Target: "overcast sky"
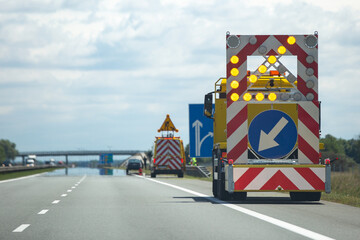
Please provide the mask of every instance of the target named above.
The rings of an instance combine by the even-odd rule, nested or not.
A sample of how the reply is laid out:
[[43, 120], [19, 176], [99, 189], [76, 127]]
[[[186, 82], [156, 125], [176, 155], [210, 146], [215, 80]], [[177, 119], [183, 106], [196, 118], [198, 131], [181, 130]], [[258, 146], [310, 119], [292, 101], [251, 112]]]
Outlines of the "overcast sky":
[[44, 150], [93, 150], [97, 149], [146, 150], [151, 148], [154, 138], [166, 115], [170, 115], [186, 145], [189, 140], [188, 103], [203, 103], [204, 94], [213, 90], [213, 82], [225, 74], [225, 35], [227, 30], [234, 34], [309, 34], [319, 31], [319, 96], [322, 103], [322, 136], [328, 134], [347, 139], [353, 138], [360, 134], [360, 95], [359, 91], [360, 61], [360, 2], [356, 0], [296, 0], [292, 1], [242, 0], [227, 1], [215, 0], [156, 0], [152, 1], [132, 0], [0, 0], [0, 139], [8, 139], [16, 144], [19, 151]]

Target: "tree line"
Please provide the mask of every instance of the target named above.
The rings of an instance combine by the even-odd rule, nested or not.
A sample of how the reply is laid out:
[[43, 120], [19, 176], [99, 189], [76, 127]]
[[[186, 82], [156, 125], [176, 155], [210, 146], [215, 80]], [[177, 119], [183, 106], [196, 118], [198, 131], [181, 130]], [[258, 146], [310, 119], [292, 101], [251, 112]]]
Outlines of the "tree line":
[[18, 152], [16, 149], [16, 144], [8, 140], [2, 139], [0, 141], [0, 165], [2, 165], [4, 163], [9, 163], [10, 161], [15, 159], [18, 154]]
[[328, 133], [325, 137], [320, 139], [320, 142], [324, 143], [325, 150], [321, 150], [323, 160], [324, 159], [329, 158], [332, 162], [333, 170], [340, 171], [345, 171], [351, 168], [360, 164], [360, 134], [355, 138], [348, 140], [337, 138], [329, 134]]

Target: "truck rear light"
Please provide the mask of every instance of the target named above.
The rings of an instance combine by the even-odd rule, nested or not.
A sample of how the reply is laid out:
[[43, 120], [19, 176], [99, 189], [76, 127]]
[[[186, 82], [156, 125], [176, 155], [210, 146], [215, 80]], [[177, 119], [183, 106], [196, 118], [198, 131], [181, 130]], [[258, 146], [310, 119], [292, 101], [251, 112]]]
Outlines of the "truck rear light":
[[154, 165], [156, 161], [156, 158], [154, 158], [153, 161]]
[[330, 160], [328, 157], [326, 160], [325, 158], [325, 164], [328, 165], [329, 165], [331, 161]]
[[183, 163], [183, 158], [181, 158], [181, 163]]
[[232, 165], [233, 163], [233, 159], [229, 159], [228, 162], [229, 165]]
[[227, 156], [227, 152], [222, 152], [222, 158], [226, 158]]

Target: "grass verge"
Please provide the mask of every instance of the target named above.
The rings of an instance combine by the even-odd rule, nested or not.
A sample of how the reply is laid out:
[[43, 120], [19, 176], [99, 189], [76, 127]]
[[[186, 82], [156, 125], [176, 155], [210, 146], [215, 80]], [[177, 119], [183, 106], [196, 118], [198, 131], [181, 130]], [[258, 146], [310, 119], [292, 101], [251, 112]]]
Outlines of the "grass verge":
[[55, 168], [46, 168], [44, 169], [28, 170], [16, 172], [5, 173], [1, 173], [0, 176], [0, 181], [2, 180], [6, 180], [16, 178], [32, 175], [40, 173], [49, 172], [56, 170]]
[[322, 194], [322, 200], [330, 201], [349, 205], [357, 207], [360, 207], [360, 170], [356, 170], [348, 172], [332, 172], [331, 181], [331, 194]]

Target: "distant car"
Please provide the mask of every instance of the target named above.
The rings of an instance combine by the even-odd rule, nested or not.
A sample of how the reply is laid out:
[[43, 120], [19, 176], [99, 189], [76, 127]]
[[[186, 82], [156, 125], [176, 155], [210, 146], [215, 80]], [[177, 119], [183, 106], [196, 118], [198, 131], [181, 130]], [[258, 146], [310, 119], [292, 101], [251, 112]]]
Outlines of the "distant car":
[[127, 165], [126, 172], [127, 176], [129, 174], [129, 170], [140, 170], [138, 169], [142, 168], [142, 161], [138, 159], [129, 159]]

